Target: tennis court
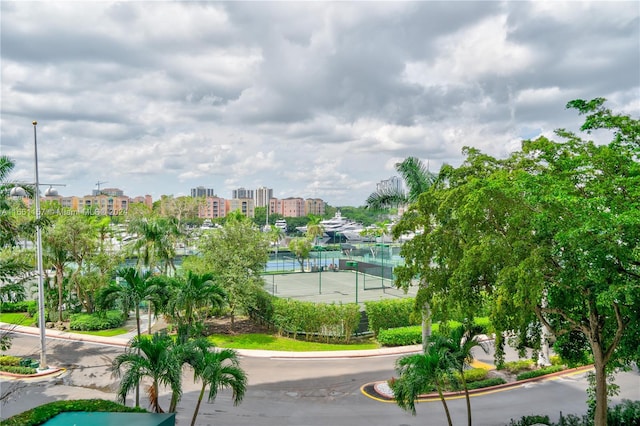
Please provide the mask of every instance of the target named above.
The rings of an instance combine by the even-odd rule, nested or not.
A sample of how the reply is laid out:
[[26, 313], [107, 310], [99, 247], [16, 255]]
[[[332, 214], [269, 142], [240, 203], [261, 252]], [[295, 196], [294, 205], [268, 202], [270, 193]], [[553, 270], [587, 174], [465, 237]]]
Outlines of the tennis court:
[[268, 275], [264, 276], [265, 288], [269, 293], [279, 297], [322, 303], [362, 303], [366, 301], [373, 301], [396, 298], [414, 297], [417, 289], [416, 287], [411, 287], [406, 295], [401, 289], [396, 289], [391, 280], [377, 276], [371, 275], [353, 270], [340, 270], [336, 271], [326, 270], [322, 272], [311, 272]]

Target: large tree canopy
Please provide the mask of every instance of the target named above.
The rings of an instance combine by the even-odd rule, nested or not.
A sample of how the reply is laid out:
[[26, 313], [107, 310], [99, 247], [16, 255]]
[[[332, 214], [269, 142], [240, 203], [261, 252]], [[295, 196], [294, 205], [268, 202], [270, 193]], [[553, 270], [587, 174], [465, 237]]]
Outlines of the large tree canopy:
[[498, 332], [519, 331], [520, 344], [539, 345], [541, 323], [558, 338], [557, 349], [567, 356], [573, 356], [585, 349], [591, 353], [595, 367], [595, 421], [598, 426], [606, 424], [607, 394], [607, 372], [623, 363], [640, 360], [638, 345], [640, 325], [640, 185], [640, 120], [616, 114], [604, 107], [604, 99], [572, 101], [566, 106], [586, 115], [583, 131], [613, 132], [612, 141], [606, 144], [593, 142], [563, 129], [556, 131], [559, 141], [542, 138], [524, 141], [521, 149], [502, 161], [472, 149], [465, 149], [466, 161], [458, 168], [446, 166], [441, 169], [437, 182], [412, 205], [411, 212], [393, 229], [396, 236], [406, 230], [423, 229], [422, 233], [402, 247], [406, 265], [396, 270], [399, 284], [407, 287], [418, 277], [421, 297], [429, 301], [435, 314], [446, 316], [455, 311], [471, 318], [483, 301], [487, 301]]

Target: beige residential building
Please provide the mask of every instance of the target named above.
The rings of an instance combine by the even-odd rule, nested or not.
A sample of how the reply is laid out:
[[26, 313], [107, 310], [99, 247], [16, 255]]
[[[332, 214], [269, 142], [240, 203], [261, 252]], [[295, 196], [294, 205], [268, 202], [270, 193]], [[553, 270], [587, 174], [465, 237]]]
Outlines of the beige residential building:
[[235, 211], [241, 211], [243, 215], [252, 218], [255, 216], [255, 206], [253, 198], [235, 198], [227, 201], [227, 213]]
[[323, 216], [325, 213], [325, 204], [322, 199], [314, 198], [310, 198], [305, 200], [305, 209], [306, 215], [311, 214], [317, 216]]
[[226, 201], [224, 198], [216, 197], [206, 197], [204, 203], [199, 206], [198, 211], [198, 218], [207, 218], [211, 219], [222, 218], [226, 216]]

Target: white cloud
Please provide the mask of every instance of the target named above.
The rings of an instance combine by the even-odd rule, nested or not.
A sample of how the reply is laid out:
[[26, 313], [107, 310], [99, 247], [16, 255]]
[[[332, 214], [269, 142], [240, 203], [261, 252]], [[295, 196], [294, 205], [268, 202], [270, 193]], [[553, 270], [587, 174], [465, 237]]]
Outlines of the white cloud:
[[213, 186], [220, 196], [229, 197], [235, 187], [271, 186], [276, 197], [297, 196], [323, 198], [333, 205], [362, 205], [377, 182], [395, 174], [394, 163], [413, 155], [429, 163], [434, 172], [444, 163], [460, 163], [462, 146], [474, 146], [494, 155], [504, 156], [519, 146], [520, 138], [548, 134], [560, 126], [576, 130], [581, 119], [564, 105], [573, 98], [607, 97], [613, 109], [637, 115], [640, 110], [640, 13], [633, 2], [329, 2], [1, 2], [2, 59], [0, 151], [16, 160], [15, 179], [32, 177], [31, 120], [38, 120], [41, 178], [67, 184], [62, 194], [86, 195], [100, 179], [133, 195], [184, 194], [197, 185]]

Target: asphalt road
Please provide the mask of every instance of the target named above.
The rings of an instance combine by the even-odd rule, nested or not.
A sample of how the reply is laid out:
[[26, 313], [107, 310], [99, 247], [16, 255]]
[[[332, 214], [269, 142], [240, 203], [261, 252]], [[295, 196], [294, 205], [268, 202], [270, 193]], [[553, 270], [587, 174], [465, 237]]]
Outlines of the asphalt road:
[[[249, 376], [249, 386], [243, 402], [238, 406], [233, 406], [229, 392], [223, 390], [213, 404], [202, 404], [198, 418], [198, 425], [331, 426], [395, 425], [400, 426], [426, 425], [437, 426], [446, 424], [443, 408], [440, 402], [427, 402], [418, 404], [416, 417], [412, 416], [391, 403], [378, 401], [365, 396], [360, 389], [364, 384], [388, 379], [393, 376], [393, 367], [396, 356], [385, 356], [362, 358], [298, 359], [258, 358], [242, 356], [241, 364]], [[47, 339], [49, 365], [63, 366], [69, 370], [57, 379], [19, 381], [7, 379], [1, 383], [3, 392], [12, 386], [16, 391], [0, 409], [0, 417], [5, 418], [46, 402], [61, 399], [95, 398], [114, 399], [118, 381], [107, 371], [112, 359], [124, 349], [117, 347], [61, 340]], [[474, 426], [506, 425], [510, 420], [529, 414], [548, 414], [553, 419], [557, 419], [560, 413], [586, 413], [586, 392], [587, 383], [584, 373], [551, 381], [537, 382], [515, 389], [472, 397]], [[201, 385], [193, 383], [191, 372], [185, 370], [183, 386], [184, 392], [177, 415], [178, 425], [189, 425]], [[623, 398], [640, 400], [640, 375], [636, 371], [617, 375], [617, 384], [621, 386], [621, 392], [614, 402]], [[18, 335], [14, 338], [11, 353], [37, 357], [39, 346], [38, 337]], [[466, 411], [464, 399], [449, 400], [449, 405], [455, 424], [466, 424]], [[164, 408], [168, 408], [169, 394], [164, 392], [161, 402]], [[148, 403], [143, 397], [142, 404]]]

